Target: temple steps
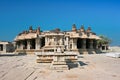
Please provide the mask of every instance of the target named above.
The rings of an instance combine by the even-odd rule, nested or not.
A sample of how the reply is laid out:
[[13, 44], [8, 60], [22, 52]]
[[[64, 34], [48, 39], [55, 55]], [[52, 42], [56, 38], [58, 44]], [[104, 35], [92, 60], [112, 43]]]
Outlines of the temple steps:
[[50, 67], [50, 69], [55, 70], [68, 70], [69, 68], [66, 62], [62, 61], [56, 62], [57, 61], [53, 61]]

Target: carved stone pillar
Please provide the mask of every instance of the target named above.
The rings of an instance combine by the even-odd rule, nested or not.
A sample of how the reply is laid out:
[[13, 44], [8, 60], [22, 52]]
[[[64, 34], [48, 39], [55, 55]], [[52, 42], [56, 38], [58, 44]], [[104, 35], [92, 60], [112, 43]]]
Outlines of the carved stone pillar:
[[45, 46], [46, 46], [48, 42], [47, 41], [47, 37], [45, 37]]
[[72, 49], [77, 49], [77, 39], [72, 39]]
[[30, 50], [30, 40], [27, 40], [27, 49]]
[[16, 42], [16, 48], [19, 49], [20, 49], [20, 43], [18, 42]]
[[3, 44], [3, 52], [6, 52], [6, 44]]
[[73, 43], [74, 39], [72, 39], [72, 49], [74, 49], [74, 41]]
[[36, 50], [39, 50], [41, 46], [40, 39], [41, 38], [36, 38], [35, 43], [36, 48], [35, 46]]
[[20, 44], [20, 49], [23, 50], [23, 41], [21, 41]]
[[77, 49], [77, 39], [74, 39], [74, 49]]
[[69, 48], [69, 44], [68, 41], [69, 43], [69, 38], [67, 36], [66, 39], [66, 47], [67, 51]]
[[86, 39], [81, 40], [83, 41], [82, 48], [85, 49], [86, 49]]
[[90, 49], [93, 49], [93, 40], [91, 38], [90, 43]]
[[105, 47], [105, 52], [107, 49], [106, 48], [106, 44]]
[[59, 44], [62, 45], [63, 45], [62, 37], [60, 37], [60, 39]]
[[97, 42], [96, 40], [93, 40], [93, 47], [94, 49], [98, 49]]

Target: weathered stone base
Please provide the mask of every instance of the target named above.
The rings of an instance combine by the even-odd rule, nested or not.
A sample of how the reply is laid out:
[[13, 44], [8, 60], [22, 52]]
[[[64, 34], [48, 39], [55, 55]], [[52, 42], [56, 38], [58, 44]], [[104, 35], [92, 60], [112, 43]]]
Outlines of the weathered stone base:
[[39, 63], [50, 63], [54, 60], [50, 59], [36, 59], [36, 62]]
[[67, 63], [62, 61], [60, 62], [53, 61], [50, 67], [50, 69], [55, 70], [68, 70], [69, 68], [67, 64], [65, 64]]
[[96, 54], [97, 52], [93, 49], [80, 49], [78, 50], [79, 54]]

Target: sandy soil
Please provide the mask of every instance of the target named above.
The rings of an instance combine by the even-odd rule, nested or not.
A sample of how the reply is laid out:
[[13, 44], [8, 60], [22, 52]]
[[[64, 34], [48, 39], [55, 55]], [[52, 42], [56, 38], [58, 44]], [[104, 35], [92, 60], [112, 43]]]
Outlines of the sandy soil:
[[64, 71], [58, 70], [60, 71], [50, 70], [49, 67], [51, 65], [47, 64], [37, 63], [35, 62], [36, 56], [34, 55], [15, 56], [0, 56], [0, 80], [120, 80], [120, 58], [115, 58], [107, 57], [103, 54], [93, 54], [91, 55], [83, 55], [79, 56], [79, 60], [81, 65], [82, 66], [78, 68], [76, 67], [72, 68], [69, 70]]

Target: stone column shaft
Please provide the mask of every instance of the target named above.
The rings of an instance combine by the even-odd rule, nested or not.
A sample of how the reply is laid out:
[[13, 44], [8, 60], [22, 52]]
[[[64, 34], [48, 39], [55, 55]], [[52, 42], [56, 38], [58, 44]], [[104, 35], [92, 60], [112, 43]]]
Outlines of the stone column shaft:
[[21, 40], [20, 45], [20, 49], [23, 50], [23, 42]]
[[16, 42], [17, 48], [17, 49], [21, 49], [21, 42], [19, 41], [20, 42]]
[[61, 36], [60, 41], [60, 45], [63, 45], [63, 41]]
[[3, 44], [3, 52], [6, 52], [6, 46], [7, 48], [6, 44]]
[[16, 43], [16, 48], [19, 49], [19, 45], [20, 44]]
[[30, 40], [27, 40], [27, 50], [30, 50]]
[[35, 46], [36, 50], [39, 50], [41, 46], [41, 42], [39, 38], [38, 38], [34, 41], [36, 41], [35, 44], [36, 48]]
[[83, 41], [82, 48], [85, 49], [86, 49], [86, 39], [83, 39]]
[[45, 47], [47, 44], [47, 37], [45, 37]]
[[77, 49], [77, 39], [74, 39], [74, 48]]
[[74, 45], [73, 40], [75, 39], [72, 39], [72, 49], [74, 49]]
[[68, 40], [69, 42], [69, 40], [67, 36], [66, 38], [66, 47], [68, 51], [69, 47]]
[[106, 44], [105, 46], [105, 50], [108, 50], [106, 48]]
[[77, 49], [77, 48], [76, 42], [77, 44], [76, 40], [77, 41], [76, 39], [72, 39], [72, 49]]
[[90, 49], [93, 49], [93, 40], [90, 40]]
[[96, 40], [93, 41], [94, 45], [94, 49], [98, 49], [97, 42]]

